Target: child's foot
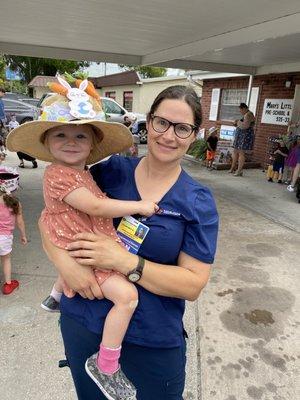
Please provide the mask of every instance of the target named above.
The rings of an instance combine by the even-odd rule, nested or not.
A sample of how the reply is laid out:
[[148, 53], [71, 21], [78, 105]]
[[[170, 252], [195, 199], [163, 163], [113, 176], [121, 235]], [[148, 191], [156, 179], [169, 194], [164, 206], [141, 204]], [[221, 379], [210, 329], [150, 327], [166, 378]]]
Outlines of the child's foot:
[[19, 282], [16, 280], [11, 280], [11, 283], [5, 283], [2, 288], [2, 292], [4, 295], [8, 295], [12, 293], [13, 291], [19, 287]]
[[289, 185], [288, 187], [287, 185], [287, 190], [290, 192], [294, 192], [294, 190], [295, 190], [293, 185]]
[[41, 307], [45, 310], [49, 312], [60, 312], [59, 302], [58, 302], [50, 295], [41, 303]]
[[282, 180], [278, 180], [278, 183], [281, 184], [283, 183]]
[[273, 182], [273, 179], [270, 177], [268, 180], [268, 182]]
[[113, 374], [109, 375], [102, 373], [99, 369], [97, 365], [97, 361], [98, 353], [97, 353], [88, 358], [85, 364], [85, 369], [87, 373], [91, 378], [97, 385], [106, 398], [110, 400], [136, 400], [136, 390], [132, 383], [129, 381], [120, 368]]

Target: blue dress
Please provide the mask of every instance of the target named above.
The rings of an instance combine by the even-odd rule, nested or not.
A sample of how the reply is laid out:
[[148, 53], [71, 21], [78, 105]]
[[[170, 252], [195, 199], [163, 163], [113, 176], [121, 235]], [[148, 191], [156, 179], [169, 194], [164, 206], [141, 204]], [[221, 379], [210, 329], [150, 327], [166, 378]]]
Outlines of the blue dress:
[[[253, 149], [255, 135], [254, 137], [254, 127], [255, 123], [254, 121], [250, 124], [249, 128], [243, 129], [239, 127], [236, 128], [234, 136], [233, 148], [239, 150], [249, 151]], [[244, 118], [240, 119], [243, 123]]]

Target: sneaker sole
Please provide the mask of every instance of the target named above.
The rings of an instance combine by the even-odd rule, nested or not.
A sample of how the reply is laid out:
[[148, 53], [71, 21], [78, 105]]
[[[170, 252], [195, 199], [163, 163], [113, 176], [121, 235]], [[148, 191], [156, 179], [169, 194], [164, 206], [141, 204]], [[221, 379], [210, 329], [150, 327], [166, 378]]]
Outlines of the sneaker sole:
[[[88, 359], [85, 364], [85, 368], [86, 372], [89, 376], [99, 388], [104, 395], [105, 395], [107, 399], [112, 400], [116, 400], [115, 398], [110, 396], [96, 379], [93, 375], [88, 368], [88, 364], [87, 366], [88, 361]], [[128, 400], [136, 400], [136, 396], [132, 397], [127, 399]]]
[[53, 310], [47, 307], [41, 303], [40, 305], [42, 309], [43, 309], [48, 312], [54, 313], [58, 313], [61, 311], [59, 310]]

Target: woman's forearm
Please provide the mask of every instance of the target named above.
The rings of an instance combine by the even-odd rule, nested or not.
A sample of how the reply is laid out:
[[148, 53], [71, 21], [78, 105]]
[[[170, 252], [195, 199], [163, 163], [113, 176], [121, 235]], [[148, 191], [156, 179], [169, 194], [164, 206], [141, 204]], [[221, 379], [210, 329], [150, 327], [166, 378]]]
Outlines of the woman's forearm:
[[[197, 299], [201, 291], [205, 286], [209, 277], [209, 265], [197, 261], [195, 262], [203, 265], [189, 268], [181, 266], [173, 266], [155, 263], [147, 260], [146, 259], [142, 277], [139, 282], [140, 285], [149, 291], [158, 295], [180, 298], [183, 299], [193, 301]], [[123, 258], [119, 271], [125, 275], [126, 275], [138, 264], [138, 257], [128, 252], [127, 256]], [[183, 262], [184, 264], [189, 265], [188, 263]], [[187, 256], [183, 256], [180, 258], [184, 258]]]

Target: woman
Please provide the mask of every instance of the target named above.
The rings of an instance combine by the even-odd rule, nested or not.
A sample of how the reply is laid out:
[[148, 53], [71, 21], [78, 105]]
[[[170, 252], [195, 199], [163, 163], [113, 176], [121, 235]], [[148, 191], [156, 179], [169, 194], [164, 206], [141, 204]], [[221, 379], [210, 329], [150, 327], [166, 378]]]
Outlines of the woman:
[[245, 103], [240, 103], [239, 109], [242, 116], [241, 120], [236, 120], [234, 124], [237, 126], [235, 133], [235, 136], [233, 144], [233, 154], [231, 167], [228, 173], [234, 173], [236, 164], [238, 161], [238, 168], [234, 175], [235, 176], [243, 176], [243, 168], [245, 161], [245, 151], [249, 151], [253, 149], [254, 139], [254, 130], [255, 118], [253, 114]]
[[[148, 199], [158, 203], [161, 212], [149, 218], [134, 217], [150, 229], [138, 251], [138, 255], [130, 253], [103, 234], [79, 234], [69, 248], [69, 254], [81, 264], [80, 268], [74, 266], [72, 257], [67, 265], [61, 263], [61, 253], [43, 238], [46, 251], [70, 287], [80, 294], [71, 300], [63, 296], [61, 303], [61, 328], [66, 352], [79, 400], [95, 400], [104, 399], [97, 387], [86, 374], [84, 368], [85, 360], [97, 350], [105, 317], [111, 306], [110, 302], [102, 298], [101, 293], [90, 268], [113, 269], [136, 281], [139, 294], [139, 303], [130, 324], [123, 343], [121, 361], [123, 371], [136, 387], [138, 400], [182, 399], [185, 380], [185, 333], [182, 320], [186, 300], [195, 301], [208, 280], [215, 253], [218, 224], [218, 217], [214, 201], [209, 190], [194, 180], [181, 169], [180, 162], [196, 135], [201, 123], [201, 107], [196, 92], [184, 86], [174, 86], [166, 89], [157, 96], [147, 117], [148, 141], [148, 155], [141, 159], [115, 156], [92, 167], [91, 171], [96, 182], [109, 197], [126, 200]], [[45, 228], [40, 224], [42, 235]], [[115, 220], [116, 228], [120, 220]]]

